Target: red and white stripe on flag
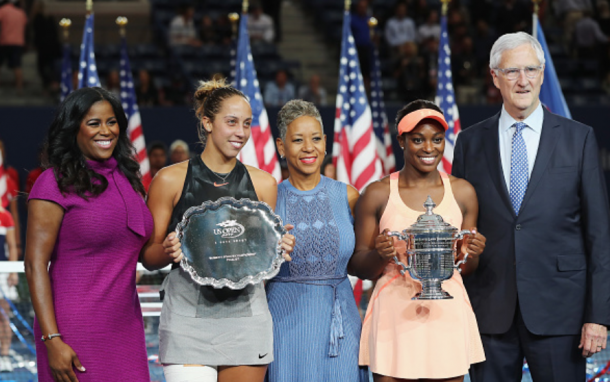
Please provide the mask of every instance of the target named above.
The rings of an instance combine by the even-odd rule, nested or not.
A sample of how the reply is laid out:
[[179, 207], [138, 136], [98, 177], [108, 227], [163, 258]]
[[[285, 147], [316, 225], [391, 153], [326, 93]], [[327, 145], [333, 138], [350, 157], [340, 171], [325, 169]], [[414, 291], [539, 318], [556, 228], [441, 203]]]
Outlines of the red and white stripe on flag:
[[8, 207], [9, 201], [8, 185], [7, 178], [8, 176], [4, 168], [4, 166], [3, 162], [2, 155], [0, 155], [0, 196], [1, 206], [4, 208]]
[[281, 181], [281, 172], [279, 164], [267, 114], [263, 107], [258, 117], [258, 122], [261, 126], [251, 126], [251, 136], [239, 155], [239, 160], [243, 163], [251, 166], [256, 167], [269, 173], [279, 182]]
[[147, 152], [139, 110], [136, 109], [133, 115], [129, 116], [128, 129], [128, 133], [130, 140], [136, 151], [136, 158], [140, 165], [140, 171], [142, 178], [143, 184], [149, 184], [151, 180], [150, 175], [150, 164], [147, 156]]
[[376, 139], [374, 134], [371, 110], [367, 99], [357, 53], [350, 27], [350, 15], [347, 10], [344, 15], [340, 64], [339, 83], [339, 89], [336, 101], [336, 112], [334, 129], [333, 160], [336, 167], [337, 179], [346, 183], [351, 184], [359, 190], [363, 190], [368, 184], [379, 179], [383, 174], [382, 164], [377, 154]]

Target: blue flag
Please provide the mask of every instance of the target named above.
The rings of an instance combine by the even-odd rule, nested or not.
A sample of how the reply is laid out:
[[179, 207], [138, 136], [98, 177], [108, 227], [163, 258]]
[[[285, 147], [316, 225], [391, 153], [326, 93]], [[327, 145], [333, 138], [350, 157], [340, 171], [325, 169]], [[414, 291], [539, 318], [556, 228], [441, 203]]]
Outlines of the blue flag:
[[537, 26], [537, 39], [542, 47], [546, 61], [544, 72], [544, 81], [541, 87], [540, 95], [540, 99], [544, 106], [552, 112], [567, 118], [572, 118], [563, 94], [561, 88], [548, 48], [541, 25], [538, 21]]
[[72, 78], [71, 50], [70, 45], [66, 42], [63, 49], [63, 56], [61, 72], [60, 95], [60, 101], [62, 101], [73, 91]]
[[81, 48], [79, 63], [79, 73], [78, 77], [79, 81], [79, 88], [88, 87], [97, 87], [101, 86], [97, 71], [94, 50], [94, 14], [92, 13], [87, 16], [83, 32], [83, 38]]

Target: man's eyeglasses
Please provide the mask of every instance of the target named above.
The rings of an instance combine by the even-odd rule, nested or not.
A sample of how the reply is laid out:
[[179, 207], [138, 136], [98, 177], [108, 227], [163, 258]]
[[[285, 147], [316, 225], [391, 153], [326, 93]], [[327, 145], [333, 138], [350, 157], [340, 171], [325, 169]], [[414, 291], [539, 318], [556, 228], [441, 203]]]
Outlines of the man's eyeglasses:
[[539, 66], [529, 66], [521, 69], [519, 68], [497, 68], [493, 69], [503, 73], [506, 78], [510, 80], [516, 80], [519, 76], [521, 71], [524, 71], [526, 77], [530, 79], [534, 79], [539, 75], [542, 70], [543, 66], [541, 65]]

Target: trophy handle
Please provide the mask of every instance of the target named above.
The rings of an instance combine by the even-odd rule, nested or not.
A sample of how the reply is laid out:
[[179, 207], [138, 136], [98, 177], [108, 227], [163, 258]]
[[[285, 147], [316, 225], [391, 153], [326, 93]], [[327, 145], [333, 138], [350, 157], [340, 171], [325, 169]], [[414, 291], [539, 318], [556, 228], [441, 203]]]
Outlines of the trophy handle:
[[[407, 258], [408, 265], [403, 264], [398, 258], [397, 256], [393, 256], [393, 259], [396, 264], [402, 268], [400, 271], [401, 275], [405, 275], [406, 271], [411, 269], [410, 259], [410, 255], [408, 255]], [[386, 234], [389, 236], [395, 237], [407, 243], [407, 247], [409, 241], [407, 236], [405, 236], [399, 232], [395, 231], [391, 231]]]
[[[456, 240], [455, 244], [456, 243], [457, 245], [457, 240], [461, 240], [467, 236], [473, 235], [472, 234], [472, 232], [468, 230], [463, 230], [458, 233], [457, 232], [455, 238]], [[467, 260], [469, 255], [466, 251], [464, 258], [456, 263], [454, 266], [458, 271], [460, 274], [462, 270], [460, 267], [462, 264], [466, 263]]]

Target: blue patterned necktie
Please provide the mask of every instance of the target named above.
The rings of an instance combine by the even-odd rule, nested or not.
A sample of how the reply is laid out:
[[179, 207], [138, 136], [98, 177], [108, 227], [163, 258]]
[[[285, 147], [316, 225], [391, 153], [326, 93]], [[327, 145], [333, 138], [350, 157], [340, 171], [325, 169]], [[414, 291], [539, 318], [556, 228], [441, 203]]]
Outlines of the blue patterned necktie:
[[522, 133], [523, 129], [528, 126], [522, 122], [518, 122], [513, 125], [516, 129], [512, 139], [511, 165], [510, 184], [510, 200], [516, 215], [519, 214], [520, 207], [528, 185], [529, 179], [529, 174], [527, 152], [526, 145]]

